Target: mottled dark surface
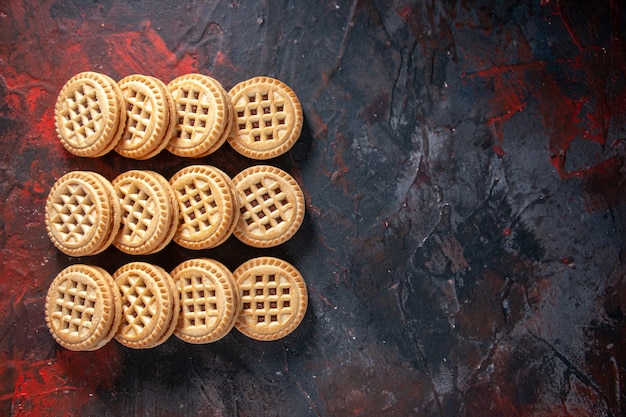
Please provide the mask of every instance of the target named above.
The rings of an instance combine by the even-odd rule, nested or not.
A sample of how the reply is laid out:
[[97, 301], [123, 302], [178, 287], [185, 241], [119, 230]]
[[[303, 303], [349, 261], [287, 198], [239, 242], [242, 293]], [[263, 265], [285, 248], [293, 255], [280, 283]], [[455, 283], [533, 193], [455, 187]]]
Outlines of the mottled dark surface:
[[[0, 416], [626, 416], [626, 196], [626, 12], [621, 1], [359, 1], [347, 2], [213, 1], [41, 1], [0, 0], [0, 194], [2, 198], [0, 242]], [[65, 152], [54, 135], [53, 108], [59, 89], [73, 74], [86, 70], [100, 71], [118, 79], [134, 72], [157, 76], [166, 82], [189, 71], [210, 74], [227, 88], [256, 74], [278, 77], [294, 89], [302, 102], [306, 122], [300, 140], [289, 153], [270, 162], [294, 174], [306, 194], [308, 214], [298, 234], [284, 245], [267, 251], [248, 249], [232, 238], [214, 251], [192, 252], [171, 244], [162, 254], [140, 258], [170, 269], [189, 257], [210, 256], [233, 268], [254, 255], [275, 255], [291, 262], [303, 273], [309, 289], [309, 309], [301, 327], [280, 342], [255, 342], [234, 331], [216, 344], [195, 346], [173, 339], [149, 351], [132, 351], [113, 342], [97, 352], [77, 353], [60, 349], [46, 330], [43, 308], [45, 293], [55, 274], [70, 263], [95, 263], [111, 271], [133, 259], [112, 248], [94, 258], [70, 258], [56, 251], [45, 234], [42, 209], [50, 186], [66, 171], [91, 168], [110, 178], [130, 168], [152, 168], [167, 176], [192, 163], [212, 163], [232, 175], [252, 163], [226, 146], [201, 161], [178, 158], [165, 152], [149, 161], [132, 161], [113, 154], [97, 159], [79, 159]]]

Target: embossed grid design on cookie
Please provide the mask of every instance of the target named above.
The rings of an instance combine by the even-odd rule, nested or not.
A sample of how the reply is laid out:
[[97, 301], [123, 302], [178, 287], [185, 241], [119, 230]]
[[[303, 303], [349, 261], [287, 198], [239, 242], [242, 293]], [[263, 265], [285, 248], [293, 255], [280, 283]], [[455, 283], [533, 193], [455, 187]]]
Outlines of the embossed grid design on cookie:
[[216, 286], [212, 281], [204, 279], [203, 275], [194, 275], [192, 276], [186, 276], [182, 277], [182, 283], [181, 294], [183, 294], [182, 301], [183, 313], [183, 322], [185, 328], [198, 327], [212, 327], [220, 317], [220, 312], [218, 309], [218, 302], [216, 294]]
[[153, 112], [150, 101], [150, 97], [141, 92], [131, 88], [128, 88], [128, 97], [126, 97], [128, 104], [127, 113], [128, 111], [127, 125], [127, 129], [130, 137], [136, 136], [143, 142]]
[[126, 337], [140, 335], [146, 325], [157, 313], [157, 298], [148, 287], [141, 276], [137, 274], [129, 274], [124, 281], [118, 284], [123, 295], [124, 314], [121, 326], [124, 330]]
[[219, 220], [220, 209], [211, 190], [210, 185], [205, 181], [200, 181], [196, 178], [193, 178], [192, 183], [184, 183], [182, 188], [176, 190], [180, 204], [181, 213], [183, 217], [182, 228], [187, 228], [190, 234], [198, 233], [205, 228], [215, 225]]
[[87, 71], [73, 76], [64, 86], [58, 95], [54, 110], [54, 118], [57, 135], [65, 149], [75, 155], [85, 157], [96, 157], [104, 155], [115, 147], [121, 136], [126, 120], [125, 102], [118, 84], [111, 78], [103, 74]]
[[73, 183], [66, 183], [59, 189], [51, 203], [54, 213], [50, 218], [50, 224], [54, 225], [56, 232], [62, 236], [64, 242], [80, 242], [92, 234], [88, 232], [97, 224], [97, 214], [96, 209], [87, 192], [80, 184]]
[[63, 119], [65, 128], [72, 131], [76, 137], [77, 143], [85, 143], [88, 137], [100, 129], [102, 122], [102, 110], [98, 102], [97, 92], [95, 88], [87, 84], [83, 84], [75, 90], [73, 95], [69, 95], [65, 97], [65, 108], [61, 115]]
[[130, 242], [143, 241], [151, 222], [155, 214], [154, 202], [150, 195], [132, 183], [128, 183], [118, 186], [124, 196], [122, 203], [124, 223], [125, 234]]
[[239, 129], [239, 135], [249, 135], [255, 143], [280, 139], [280, 133], [285, 130], [287, 115], [284, 111], [285, 99], [275, 92], [266, 91], [249, 94], [244, 94], [244, 103], [234, 106], [237, 118], [236, 122]]
[[293, 204], [288, 202], [285, 192], [280, 188], [280, 184], [276, 181], [266, 178], [264, 184], [260, 181], [243, 190], [246, 196], [244, 206], [240, 209], [242, 218], [246, 223], [250, 232], [258, 229], [265, 233], [269, 230], [288, 220], [287, 212], [293, 208]]
[[56, 330], [61, 333], [77, 334], [81, 338], [86, 336], [92, 329], [92, 319], [94, 314], [97, 297], [96, 289], [84, 283], [71, 279], [69, 277], [57, 287], [57, 294], [54, 300], [54, 305], [51, 309], [51, 318], [56, 322]]
[[209, 114], [211, 110], [209, 103], [203, 102], [202, 98], [203, 92], [193, 89], [181, 87], [179, 90], [180, 92], [176, 99], [178, 107], [178, 120], [177, 135], [180, 139], [190, 141], [196, 141], [204, 135], [207, 129], [207, 123], [209, 120]]
[[256, 274], [240, 284], [240, 290], [242, 305], [242, 315], [253, 317], [252, 321], [258, 326], [275, 324], [282, 325], [288, 321], [293, 313], [291, 302], [292, 302], [291, 285], [285, 278], [275, 274]]

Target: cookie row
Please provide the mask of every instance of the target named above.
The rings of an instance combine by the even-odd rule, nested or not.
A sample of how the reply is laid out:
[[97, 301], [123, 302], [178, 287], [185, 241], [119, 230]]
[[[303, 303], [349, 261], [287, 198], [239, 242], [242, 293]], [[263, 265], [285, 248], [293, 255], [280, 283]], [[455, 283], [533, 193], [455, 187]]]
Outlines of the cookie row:
[[233, 234], [245, 244], [260, 248], [273, 247], [291, 238], [302, 224], [305, 208], [302, 190], [292, 176], [277, 167], [262, 165], [253, 166], [243, 170], [232, 179], [218, 168], [208, 165], [192, 165], [179, 170], [169, 181], [159, 174], [148, 170], [133, 170], [122, 173], [110, 182], [101, 175], [90, 171], [73, 171], [60, 177], [51, 188], [45, 205], [45, 225], [51, 241], [63, 253], [75, 257], [92, 255], [102, 252], [112, 244], [122, 252], [134, 255], [152, 254], [161, 250], [172, 241], [188, 249], [212, 249], [224, 242]]
[[55, 107], [55, 127], [61, 143], [72, 154], [84, 157], [99, 157], [113, 150], [122, 156], [140, 160], [151, 158], [165, 149], [177, 156], [197, 158], [206, 156], [216, 151], [227, 141], [239, 153], [249, 158], [264, 160], [276, 157], [288, 151], [300, 137], [303, 121], [301, 104], [293, 90], [281, 81], [268, 77], [255, 77], [239, 83], [227, 92], [217, 80], [202, 74], [187, 74], [176, 78], [167, 85], [157, 78], [138, 74], [130, 75], [117, 82], [105, 74], [90, 71], [77, 74], [68, 80], [59, 93]]
[[114, 338], [124, 346], [137, 349], [157, 347], [173, 335], [188, 343], [201, 344], [214, 342], [225, 337], [234, 326], [243, 334], [255, 340], [268, 341], [280, 339], [296, 329], [304, 317], [308, 304], [307, 287], [299, 271], [286, 261], [271, 257], [258, 257], [243, 263], [232, 273], [220, 262], [206, 258], [191, 259], [182, 263], [169, 273], [155, 265], [143, 262], [132, 262], [121, 267], [111, 275], [100, 267], [82, 264], [68, 266], [56, 276], [48, 290], [45, 307], [45, 320], [51, 334], [60, 345], [70, 350], [85, 351], [99, 349]]

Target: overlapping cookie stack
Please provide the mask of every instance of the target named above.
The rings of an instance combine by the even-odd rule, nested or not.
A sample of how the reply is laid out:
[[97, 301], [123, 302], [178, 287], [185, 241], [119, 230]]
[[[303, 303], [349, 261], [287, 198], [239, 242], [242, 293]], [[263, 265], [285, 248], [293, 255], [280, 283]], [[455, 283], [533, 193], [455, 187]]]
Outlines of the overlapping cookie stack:
[[[139, 261], [126, 264], [112, 274], [96, 266], [77, 264], [62, 270], [51, 284], [46, 301], [46, 322], [54, 338], [64, 347], [75, 350], [95, 350], [114, 338], [127, 347], [148, 348], [160, 345], [173, 334], [190, 343], [208, 343], [221, 339], [234, 327], [256, 340], [276, 340], [292, 332], [302, 320], [307, 306], [306, 283], [295, 267], [275, 257], [258, 257], [244, 263], [233, 272], [216, 260], [201, 257], [185, 261], [169, 273], [159, 266]], [[196, 164], [183, 168], [168, 179], [151, 170], [130, 170], [110, 181], [94, 171], [73, 171], [59, 178], [50, 190], [45, 209], [45, 223], [50, 240], [63, 253], [76, 257], [98, 254], [112, 245], [126, 254], [145, 255], [159, 252], [172, 241], [188, 249], [210, 249], [222, 244], [232, 235], [248, 245], [264, 249], [278, 245], [293, 237], [304, 219], [304, 194], [293, 177], [273, 165], [252, 165], [231, 178], [216, 166]], [[166, 84], [152, 76], [132, 75], [116, 82], [104, 74], [85, 72], [72, 77], [60, 92], [55, 109], [56, 129], [61, 142], [68, 151], [80, 157], [99, 157], [113, 150], [126, 158], [148, 159], [166, 149], [176, 156], [198, 158], [212, 154], [227, 141], [235, 150], [251, 159], [266, 160], [287, 152], [299, 137], [302, 126], [302, 109], [294, 92], [281, 81], [260, 76], [238, 84], [227, 93], [219, 82], [203, 74], [186, 74]]]
[[96, 350], [115, 338], [121, 345], [136, 349], [153, 348], [165, 342], [172, 334], [186, 342], [196, 344], [212, 343], [224, 337], [235, 327], [242, 333], [255, 340], [268, 341], [280, 339], [293, 331], [302, 321], [308, 305], [306, 285], [302, 276], [293, 265], [275, 257], [257, 257], [243, 263], [233, 272], [216, 260], [205, 258], [191, 259], [183, 262], [169, 273], [157, 265], [139, 261], [125, 264], [112, 274], [97, 266], [78, 264], [67, 267], [56, 276], [49, 288], [45, 306], [45, 319], [50, 332], [59, 344], [70, 350]]
[[218, 150], [227, 140], [237, 152], [252, 159], [265, 160], [281, 155], [290, 149], [300, 136], [303, 120], [301, 104], [293, 90], [281, 81], [268, 77], [255, 77], [237, 84], [228, 92], [212, 77], [200, 74], [188, 74], [176, 78], [166, 85], [156, 78], [138, 74], [128, 76], [117, 82], [102, 73], [84, 72], [73, 76], [60, 91], [55, 108], [55, 121], [58, 135], [64, 147], [72, 154], [83, 157], [99, 157], [113, 150], [125, 157], [142, 160], [152, 157], [165, 149], [177, 156], [195, 158], [207, 156]]
[[177, 172], [169, 181], [158, 173], [147, 170], [133, 170], [122, 173], [111, 181], [92, 171], [71, 171], [57, 180], [50, 191], [45, 208], [45, 223], [50, 239], [61, 252], [74, 257], [94, 255], [104, 251], [112, 244], [122, 252], [133, 255], [153, 254], [165, 248], [172, 240], [183, 247], [196, 250], [213, 248], [223, 243], [232, 235], [249, 246], [263, 248], [276, 246], [290, 239], [300, 227], [304, 218], [305, 205], [303, 192], [293, 177], [281, 169], [268, 165], [257, 165], [244, 169], [232, 179], [220, 169], [210, 165], [190, 165]]

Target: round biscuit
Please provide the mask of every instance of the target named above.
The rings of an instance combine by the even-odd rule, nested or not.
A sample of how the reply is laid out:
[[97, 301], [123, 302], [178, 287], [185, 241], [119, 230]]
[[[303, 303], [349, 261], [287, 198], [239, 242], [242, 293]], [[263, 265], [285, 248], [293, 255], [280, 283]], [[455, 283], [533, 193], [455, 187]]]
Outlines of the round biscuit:
[[177, 294], [174, 290], [174, 284], [170, 275], [160, 267], [144, 262], [131, 262], [120, 267], [112, 276], [120, 290], [122, 298], [122, 320], [115, 337], [118, 342], [127, 347], [138, 349], [154, 347], [164, 341], [164, 337], [171, 328], [171, 323], [174, 316], [178, 314]]
[[62, 252], [70, 256], [78, 257], [95, 254], [105, 249], [109, 245], [111, 233], [118, 215], [119, 207], [110, 196], [107, 182], [98, 174], [88, 171], [72, 171], [59, 178], [52, 187], [46, 200], [44, 221], [48, 235], [55, 246]]
[[215, 260], [203, 258], [186, 260], [170, 272], [176, 283], [181, 298], [181, 313], [179, 317], [178, 324], [174, 334], [179, 338], [189, 343], [199, 344], [215, 342], [229, 333], [233, 326], [237, 317], [238, 297], [238, 290], [232, 274], [227, 267]]
[[83, 157], [95, 157], [104, 155], [115, 146], [120, 137], [118, 133], [119, 129], [124, 126], [126, 118], [125, 104], [121, 97], [121, 92], [116, 82], [106, 75], [91, 71], [87, 71], [75, 75], [68, 80], [59, 93], [55, 106], [55, 129], [62, 144], [72, 154]]
[[207, 155], [210, 150], [217, 150], [216, 146], [221, 138], [228, 121], [228, 103], [222, 92], [223, 88], [218, 81], [208, 76], [200, 74], [187, 74], [174, 79], [167, 86], [176, 104], [177, 117], [175, 130], [168, 142], [167, 149], [176, 156], [197, 158]]
[[145, 170], [131, 170], [117, 176], [112, 182], [120, 201], [123, 212], [122, 226], [113, 244], [121, 251], [130, 254], [149, 254], [154, 253], [163, 248], [170, 236], [173, 218], [177, 217], [177, 213], [171, 203], [171, 197], [166, 180], [159, 178], [160, 174]]
[[240, 241], [254, 247], [263, 248], [273, 247], [283, 243], [292, 237], [297, 231], [303, 222], [305, 211], [305, 204], [303, 192], [294, 178], [286, 172], [276, 167], [265, 165], [258, 165], [244, 169], [232, 179], [241, 200], [240, 216], [236, 227], [233, 233]]
[[98, 349], [110, 341], [113, 336], [112, 330], [120, 323], [121, 297], [109, 274], [101, 268], [80, 264], [76, 264], [63, 269], [53, 280], [48, 290], [45, 305], [45, 321], [50, 332], [56, 341], [62, 346], [71, 350], [81, 351]]
[[205, 249], [214, 247], [227, 238], [235, 215], [235, 205], [231, 193], [232, 183], [227, 181], [228, 176], [224, 172], [213, 166], [207, 165], [192, 165], [182, 169], [172, 176], [170, 183], [176, 195], [179, 204], [180, 218], [178, 229], [173, 239], [179, 245], [189, 249]]
[[308, 304], [308, 295], [305, 281], [299, 271], [291, 264], [283, 260], [272, 257], [258, 257], [245, 262], [236, 269], [233, 274], [239, 290], [240, 308], [235, 326], [240, 332], [253, 339], [263, 341], [270, 341], [282, 338], [294, 331], [300, 324], [305, 314]]
[[259, 160], [265, 160], [279, 156], [290, 150], [300, 136], [303, 123], [302, 107], [294, 91], [282, 81], [268, 77], [255, 77], [237, 84], [229, 91], [234, 113], [233, 122], [228, 141], [235, 150], [246, 157]]
[[138, 74], [134, 74], [123, 78], [118, 83], [126, 103], [127, 122], [123, 130], [121, 139], [114, 148], [117, 153], [125, 157], [135, 159], [146, 159], [155, 155], [165, 148], [168, 130], [170, 123], [170, 99], [168, 99], [169, 91], [164, 83], [156, 78]]

